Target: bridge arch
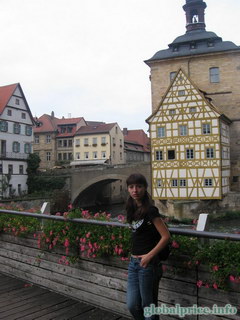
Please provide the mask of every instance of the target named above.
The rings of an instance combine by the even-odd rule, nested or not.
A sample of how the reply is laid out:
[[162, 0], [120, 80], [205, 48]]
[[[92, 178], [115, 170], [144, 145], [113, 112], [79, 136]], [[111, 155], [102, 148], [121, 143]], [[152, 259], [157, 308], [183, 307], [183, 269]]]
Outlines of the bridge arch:
[[83, 192], [87, 190], [91, 187], [95, 185], [95, 186], [103, 184], [107, 184], [120, 180], [125, 181], [129, 175], [119, 174], [115, 173], [117, 174], [109, 174], [99, 175], [94, 177], [89, 180], [84, 182], [83, 184], [79, 184], [79, 186], [74, 190], [72, 190], [72, 203], [74, 204], [79, 197]]

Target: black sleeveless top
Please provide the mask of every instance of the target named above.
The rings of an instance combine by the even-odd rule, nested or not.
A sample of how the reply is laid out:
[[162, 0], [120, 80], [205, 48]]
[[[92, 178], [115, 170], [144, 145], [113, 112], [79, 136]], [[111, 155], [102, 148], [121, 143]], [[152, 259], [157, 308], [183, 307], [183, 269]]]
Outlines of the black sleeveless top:
[[159, 217], [157, 218], [161, 218], [161, 217], [157, 208], [153, 206], [151, 206], [146, 216], [142, 219], [137, 221], [133, 221], [131, 225], [132, 231], [132, 254], [135, 255], [141, 255], [146, 254], [154, 248], [159, 241], [161, 237], [159, 233], [152, 222], [154, 218]]

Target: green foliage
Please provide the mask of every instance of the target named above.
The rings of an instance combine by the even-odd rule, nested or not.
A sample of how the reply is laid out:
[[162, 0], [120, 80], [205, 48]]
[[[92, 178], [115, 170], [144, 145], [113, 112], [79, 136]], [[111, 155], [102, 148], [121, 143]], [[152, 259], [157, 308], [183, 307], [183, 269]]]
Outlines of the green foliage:
[[27, 170], [28, 175], [34, 175], [36, 174], [40, 164], [41, 160], [39, 156], [35, 153], [30, 153], [27, 162], [28, 165]]

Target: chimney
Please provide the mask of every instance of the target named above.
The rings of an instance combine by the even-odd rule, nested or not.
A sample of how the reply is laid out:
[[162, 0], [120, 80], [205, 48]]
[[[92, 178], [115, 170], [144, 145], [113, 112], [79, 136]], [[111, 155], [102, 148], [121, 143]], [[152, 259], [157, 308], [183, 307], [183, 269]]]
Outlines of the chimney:
[[128, 133], [128, 129], [127, 128], [123, 128], [123, 134], [125, 137]]
[[51, 117], [53, 120], [54, 116], [54, 111], [52, 111], [51, 113]]

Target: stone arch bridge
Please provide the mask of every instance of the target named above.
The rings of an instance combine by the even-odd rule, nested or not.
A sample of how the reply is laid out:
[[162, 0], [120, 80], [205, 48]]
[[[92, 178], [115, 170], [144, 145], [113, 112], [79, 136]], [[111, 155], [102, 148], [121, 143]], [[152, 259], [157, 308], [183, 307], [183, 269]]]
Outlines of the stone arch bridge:
[[81, 203], [86, 204], [96, 204], [105, 200], [107, 202], [112, 200], [110, 199], [106, 199], [110, 196], [109, 191], [111, 183], [118, 181], [124, 186], [120, 195], [119, 195], [122, 200], [124, 200], [126, 196], [125, 179], [132, 173], [138, 172], [143, 174], [146, 178], [150, 186], [151, 178], [150, 162], [142, 162], [140, 163], [133, 164], [111, 165], [87, 166], [75, 168], [69, 170], [67, 175], [69, 179], [69, 187], [71, 196], [71, 200], [73, 204]]

